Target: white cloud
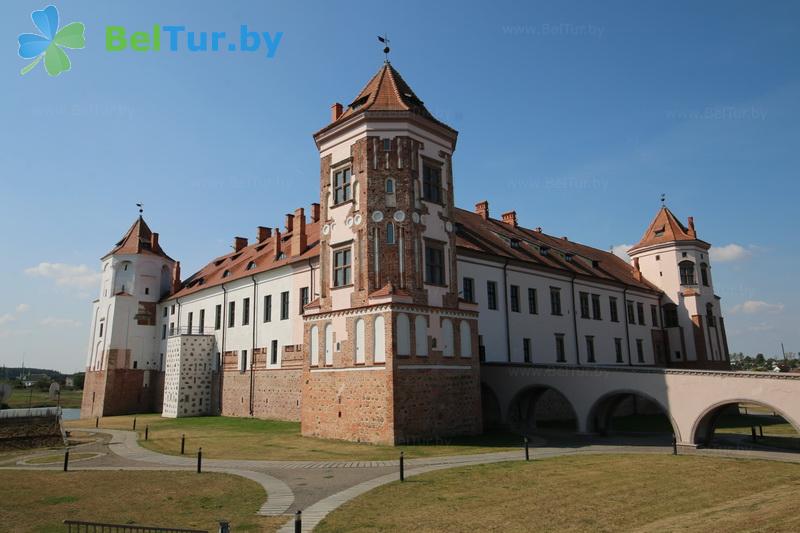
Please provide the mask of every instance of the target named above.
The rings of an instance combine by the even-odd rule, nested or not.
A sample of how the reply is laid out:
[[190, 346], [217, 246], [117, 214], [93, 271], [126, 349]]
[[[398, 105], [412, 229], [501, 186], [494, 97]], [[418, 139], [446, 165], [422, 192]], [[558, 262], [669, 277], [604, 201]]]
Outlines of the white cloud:
[[749, 258], [752, 254], [752, 250], [735, 243], [731, 243], [723, 246], [712, 246], [709, 252], [711, 259], [717, 262], [731, 262], [740, 261]]
[[81, 322], [74, 320], [65, 318], [47, 317], [40, 321], [41, 325], [55, 327], [79, 327], [82, 325]]
[[771, 304], [763, 301], [755, 300], [747, 300], [741, 304], [737, 304], [730, 309], [731, 313], [753, 314], [768, 313], [780, 313], [784, 308], [784, 304]]
[[93, 271], [85, 265], [73, 265], [61, 263], [57, 263], [41, 262], [36, 266], [28, 268], [24, 271], [27, 275], [46, 278], [53, 280], [59, 286], [83, 289], [94, 288], [99, 285], [101, 277], [101, 273]]
[[32, 307], [28, 304], [22, 303], [23, 304], [19, 304], [16, 308], [16, 313], [23, 313], [28, 311]]
[[626, 252], [634, 245], [628, 244], [620, 244], [612, 246], [611, 252], [627, 262], [630, 262], [630, 258]]
[[0, 315], [0, 325], [2, 325], [13, 321], [17, 319], [16, 318], [13, 314], [5, 313], [7, 314]]

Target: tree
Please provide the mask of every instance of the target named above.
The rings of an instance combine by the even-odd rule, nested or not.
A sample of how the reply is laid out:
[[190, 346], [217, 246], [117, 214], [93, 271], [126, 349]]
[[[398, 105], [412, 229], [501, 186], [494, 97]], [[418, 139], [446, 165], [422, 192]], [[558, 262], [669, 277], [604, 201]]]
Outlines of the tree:
[[85, 377], [85, 373], [81, 372], [80, 372], [73, 374], [73, 387], [76, 389], [80, 389], [82, 390], [84, 386]]

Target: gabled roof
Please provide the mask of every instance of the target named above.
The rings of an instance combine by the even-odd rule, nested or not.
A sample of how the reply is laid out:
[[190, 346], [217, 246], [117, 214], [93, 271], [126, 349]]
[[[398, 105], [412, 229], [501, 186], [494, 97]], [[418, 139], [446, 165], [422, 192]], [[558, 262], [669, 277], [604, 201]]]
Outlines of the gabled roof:
[[173, 261], [163, 250], [158, 243], [157, 238], [153, 240], [153, 233], [148, 226], [141, 215], [140, 215], [125, 234], [121, 240], [117, 242], [113, 249], [103, 256], [103, 259], [111, 255], [118, 254], [150, 254], [159, 256], [167, 259]]
[[666, 206], [662, 206], [639, 242], [630, 249], [629, 253], [639, 249], [654, 245], [680, 241], [697, 241], [703, 243], [697, 238], [695, 230], [692, 227], [688, 228], [682, 224], [674, 214]]

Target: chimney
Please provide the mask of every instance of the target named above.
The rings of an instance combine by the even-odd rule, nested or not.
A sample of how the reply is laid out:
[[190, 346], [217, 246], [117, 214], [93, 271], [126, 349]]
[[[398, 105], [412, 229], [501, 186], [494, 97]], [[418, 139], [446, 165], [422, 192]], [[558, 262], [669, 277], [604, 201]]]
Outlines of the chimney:
[[489, 218], [489, 202], [484, 200], [475, 204], [475, 213], [479, 214], [485, 221]]
[[502, 220], [504, 223], [516, 228], [518, 226], [516, 214], [516, 211], [510, 211], [502, 214]]
[[152, 251], [154, 251], [158, 249], [159, 243], [159, 234], [157, 233], [153, 233], [151, 234], [150, 247]]
[[533, 231], [541, 233], [542, 231], [542, 227], [537, 227], [533, 229], [535, 230]]
[[312, 223], [314, 222], [318, 222], [320, 218], [320, 204], [318, 203], [312, 203], [311, 206], [311, 219]]
[[304, 212], [304, 208], [299, 208], [295, 210], [294, 217], [294, 231], [291, 238], [291, 253], [295, 256], [302, 254], [307, 249], [307, 238], [305, 228], [306, 224]]
[[342, 114], [343, 110], [343, 108], [342, 104], [337, 102], [331, 106], [331, 122], [338, 120]]
[[261, 243], [268, 239], [271, 235], [271, 229], [261, 226], [257, 226], [257, 243]]
[[248, 245], [248, 239], [244, 237], [238, 237], [238, 236], [234, 238], [234, 248], [235, 252], [239, 252], [240, 251]]
[[275, 239], [274, 252], [276, 260], [281, 254], [282, 252], [282, 236], [279, 228], [275, 228], [275, 234], [274, 241]]
[[292, 232], [293, 228], [293, 221], [294, 217], [292, 213], [287, 213], [285, 216], [285, 229], [287, 233]]
[[172, 290], [172, 294], [176, 293], [182, 288], [182, 283], [180, 277], [181, 276], [180, 271], [180, 263], [178, 260], [174, 265], [173, 269]]
[[688, 225], [689, 235], [696, 238], [696, 231], [694, 222], [694, 218], [692, 216], [688, 217]]

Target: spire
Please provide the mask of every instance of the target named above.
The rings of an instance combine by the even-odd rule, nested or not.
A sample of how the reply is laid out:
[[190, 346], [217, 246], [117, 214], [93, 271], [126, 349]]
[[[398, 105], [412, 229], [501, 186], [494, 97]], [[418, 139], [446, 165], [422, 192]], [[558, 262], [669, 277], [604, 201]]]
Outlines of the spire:
[[662, 205], [658, 212], [639, 242], [628, 251], [629, 254], [643, 248], [653, 245], [679, 241], [698, 241], [694, 227], [693, 217], [689, 217], [689, 227], [684, 226], [666, 205]]
[[171, 261], [172, 260], [163, 250], [160, 246], [158, 238], [158, 233], [153, 233], [144, 220], [140, 213], [138, 217], [122, 238], [103, 258], [116, 254], [151, 254], [163, 257]]

